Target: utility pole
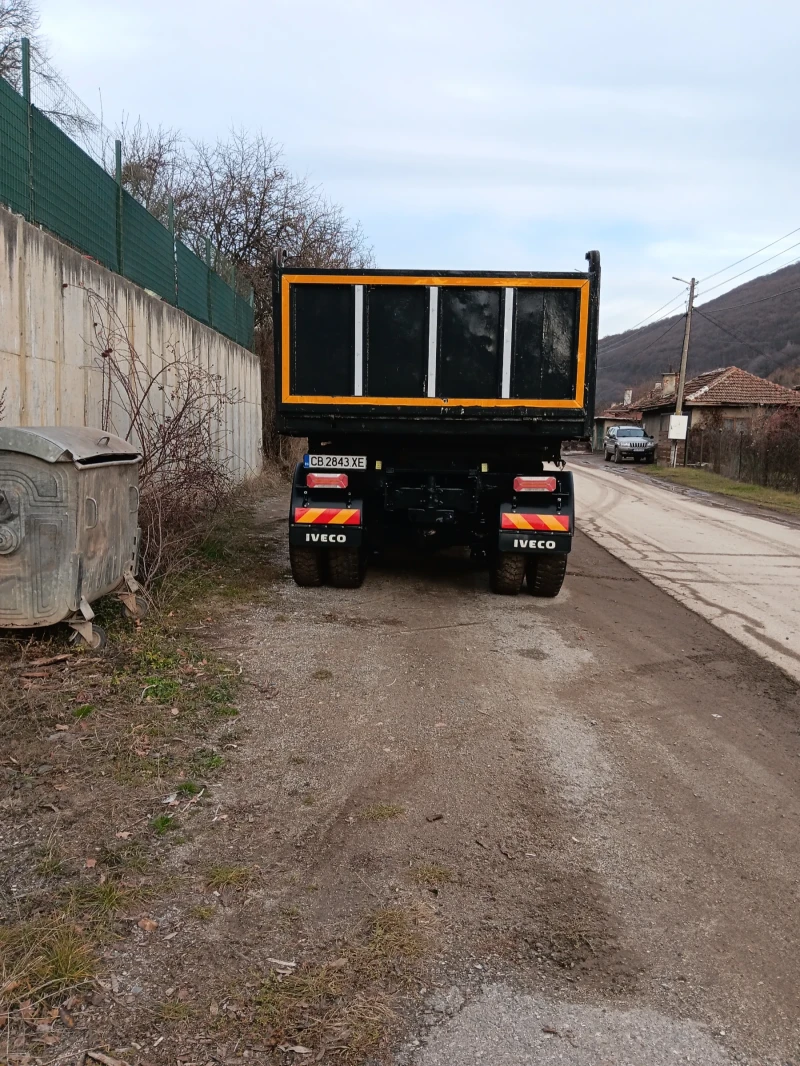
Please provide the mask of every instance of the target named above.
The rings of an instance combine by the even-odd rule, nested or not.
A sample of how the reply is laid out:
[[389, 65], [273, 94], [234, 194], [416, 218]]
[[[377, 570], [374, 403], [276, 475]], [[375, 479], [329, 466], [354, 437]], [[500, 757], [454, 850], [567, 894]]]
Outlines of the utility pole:
[[[693, 276], [689, 283], [689, 294], [678, 384], [676, 399], [676, 407], [675, 412], [676, 416], [682, 415], [683, 400], [690, 335], [696, 280]], [[677, 463], [678, 441], [673, 439], [671, 450], [671, 466], [675, 467]], [[683, 281], [680, 277], [673, 280]], [[684, 447], [686, 448], [686, 437]]]

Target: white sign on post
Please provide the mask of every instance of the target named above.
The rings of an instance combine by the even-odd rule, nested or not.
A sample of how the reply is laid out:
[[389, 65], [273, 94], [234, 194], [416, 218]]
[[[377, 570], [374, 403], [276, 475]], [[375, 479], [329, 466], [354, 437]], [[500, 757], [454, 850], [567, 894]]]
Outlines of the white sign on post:
[[668, 436], [670, 440], [685, 440], [687, 436], [688, 426], [688, 415], [670, 415], [669, 428]]

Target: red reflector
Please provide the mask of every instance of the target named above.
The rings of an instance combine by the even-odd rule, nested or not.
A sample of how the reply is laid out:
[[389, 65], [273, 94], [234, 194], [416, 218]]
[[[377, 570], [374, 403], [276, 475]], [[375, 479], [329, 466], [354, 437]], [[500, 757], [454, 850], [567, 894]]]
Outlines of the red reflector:
[[310, 488], [329, 488], [346, 489], [348, 486], [348, 478], [347, 474], [330, 474], [308, 473], [306, 476], [306, 485]]
[[525, 491], [546, 491], [551, 492], [557, 490], [557, 482], [555, 477], [527, 477], [521, 476], [515, 478], [513, 483], [514, 491], [518, 492]]

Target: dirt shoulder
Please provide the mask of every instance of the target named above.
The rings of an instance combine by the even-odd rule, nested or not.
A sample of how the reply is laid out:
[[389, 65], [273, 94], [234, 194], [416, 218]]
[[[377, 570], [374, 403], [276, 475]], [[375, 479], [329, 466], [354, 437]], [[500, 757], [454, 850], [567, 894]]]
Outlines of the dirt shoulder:
[[[719, 1061], [784, 1062], [800, 1049], [795, 992], [800, 983], [797, 907], [800, 739], [797, 688], [786, 678], [581, 536], [577, 540], [564, 595], [553, 601], [491, 597], [486, 575], [457, 554], [412, 561], [399, 556], [373, 568], [361, 591], [298, 589], [285, 572], [284, 492], [275, 490], [262, 500], [247, 533], [263, 569], [248, 590], [222, 603], [207, 589], [190, 624], [175, 622], [178, 661], [170, 699], [115, 699], [122, 663], [64, 668], [73, 708], [93, 702], [102, 714], [44, 711], [27, 690], [25, 722], [8, 720], [3, 807], [4, 934], [44, 922], [82, 938], [89, 972], [25, 1008], [18, 990], [5, 991], [14, 1011], [6, 1026], [7, 1058], [16, 1065], [80, 1061], [87, 1048], [130, 1063], [289, 1062], [460, 1061], [455, 1024], [508, 987], [509, 1025], [541, 1015], [538, 1036], [570, 1031], [589, 1057], [595, 1032], [608, 1046], [623, 1017], [634, 1017], [648, 1063], [673, 1061], [654, 1044], [658, 1026], [695, 1050], [706, 1040]], [[107, 752], [120, 735], [134, 737], [151, 777], [120, 777]], [[230, 682], [220, 720], [190, 686], [206, 683], [184, 667]], [[496, 1043], [476, 1062], [508, 1061]]]

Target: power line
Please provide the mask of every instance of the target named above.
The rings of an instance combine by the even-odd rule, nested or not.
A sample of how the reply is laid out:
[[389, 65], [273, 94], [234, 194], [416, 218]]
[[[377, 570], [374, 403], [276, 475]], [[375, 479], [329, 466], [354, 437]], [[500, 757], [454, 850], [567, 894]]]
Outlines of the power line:
[[760, 253], [787, 238], [795, 233], [800, 232], [800, 226], [788, 233], [764, 246], [756, 251], [701, 279], [699, 283], [702, 283], [721, 274]]
[[634, 326], [629, 328], [631, 331], [636, 329], [648, 321], [660, 312], [683, 297], [683, 293], [681, 293], [676, 297], [674, 297], [668, 301], [658, 309], [649, 315]]
[[[627, 339], [617, 341], [617, 343], [610, 347], [601, 350], [598, 345], [598, 355], [605, 356], [615, 351], [637, 342], [637, 338], [633, 337], [628, 337]], [[648, 330], [667, 318], [671, 317], [671, 315], [667, 315], [650, 324], [647, 328]], [[679, 315], [672, 324], [673, 325], [683, 317], [683, 315]], [[672, 313], [672, 315], [678, 315], [677, 311]], [[602, 341], [598, 342], [601, 346]], [[627, 333], [632, 331], [626, 331]]]
[[735, 304], [720, 308], [715, 308], [713, 313], [715, 314], [759, 304], [789, 293], [800, 291], [800, 285], [786, 290], [782, 291], [760, 299], [739, 304]]
[[[685, 318], [685, 314], [676, 318], [669, 326], [644, 348], [637, 353], [639, 355], [643, 354], [657, 343], [671, 331], [678, 322]], [[597, 369], [607, 369], [610, 364], [599, 364]], [[607, 353], [601, 353], [604, 355]]]
[[750, 349], [758, 355], [768, 359], [776, 357], [771, 356], [756, 347], [734, 332], [725, 328], [708, 315], [698, 308], [695, 308], [695, 312], [700, 315], [723, 332], [732, 338]]
[[698, 296], [703, 295], [725, 285], [734, 280], [769, 262], [791, 250], [800, 246], [800, 241], [799, 241], [778, 253], [750, 267], [736, 275], [726, 279], [714, 286], [703, 290]]

